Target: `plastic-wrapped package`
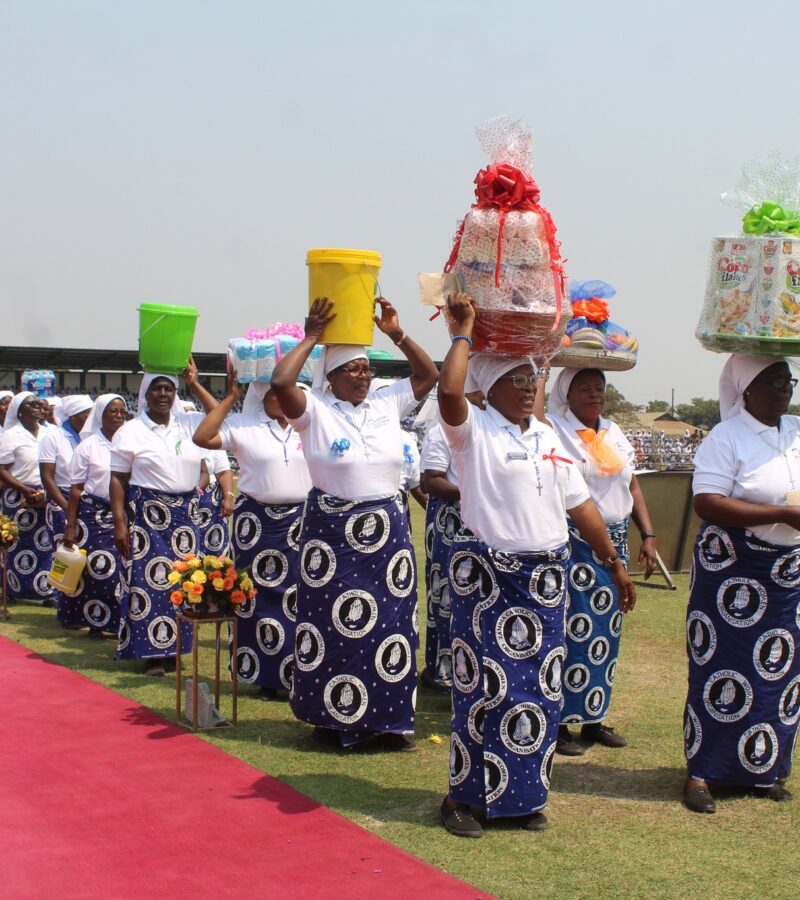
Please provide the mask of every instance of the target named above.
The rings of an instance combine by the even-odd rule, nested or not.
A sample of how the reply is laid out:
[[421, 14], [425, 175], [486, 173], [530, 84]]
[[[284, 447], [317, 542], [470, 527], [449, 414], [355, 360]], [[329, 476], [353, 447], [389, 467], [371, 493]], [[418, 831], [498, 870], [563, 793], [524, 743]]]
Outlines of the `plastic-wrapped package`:
[[774, 153], [743, 167], [743, 179], [735, 190], [722, 195], [723, 201], [743, 212], [743, 234], [738, 236], [720, 236], [713, 239], [704, 301], [695, 335], [705, 348], [717, 352], [741, 351], [758, 354], [797, 355], [800, 351], [800, 212], [800, 160], [785, 163]]
[[455, 274], [462, 289], [473, 297], [476, 308], [476, 321], [473, 336], [473, 350], [508, 355], [525, 354], [547, 359], [558, 350], [570, 312], [568, 305], [563, 303], [563, 270], [555, 226], [547, 210], [539, 204], [539, 190], [531, 175], [531, 135], [526, 126], [506, 116], [489, 121], [477, 129], [478, 138], [491, 163], [476, 176], [476, 201], [460, 224], [451, 255], [443, 271]]
[[[269, 382], [275, 367], [282, 357], [299, 344], [305, 335], [301, 325], [277, 323], [264, 330], [250, 329], [244, 337], [231, 339], [228, 343], [228, 369], [236, 373], [237, 380], [241, 385], [253, 382]], [[302, 381], [312, 381], [315, 362], [320, 356], [323, 349], [321, 345], [315, 345], [299, 376]]]

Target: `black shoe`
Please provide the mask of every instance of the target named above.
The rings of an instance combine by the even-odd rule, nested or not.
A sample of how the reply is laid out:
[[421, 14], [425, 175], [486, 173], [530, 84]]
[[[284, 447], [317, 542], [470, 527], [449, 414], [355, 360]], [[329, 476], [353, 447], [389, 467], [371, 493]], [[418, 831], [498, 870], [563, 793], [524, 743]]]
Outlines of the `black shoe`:
[[56, 608], [58, 603], [54, 600], [49, 598], [42, 601], [41, 606], [45, 608]]
[[101, 629], [94, 628], [90, 628], [86, 637], [90, 640], [96, 641], [100, 641], [104, 640], [104, 636]]
[[164, 677], [166, 673], [163, 659], [158, 658], [146, 660], [143, 670], [144, 674], [153, 677]]
[[321, 745], [330, 748], [343, 749], [340, 736], [340, 732], [334, 729], [321, 726], [315, 726], [312, 732], [312, 740]]
[[627, 746], [627, 741], [622, 735], [615, 733], [614, 729], [606, 726], [602, 723], [587, 724], [582, 726], [580, 739], [588, 743], [598, 743], [606, 747], [613, 748], [621, 748]]
[[380, 736], [380, 742], [382, 749], [388, 752], [415, 752], [417, 749], [417, 745], [413, 735], [386, 733]]
[[480, 838], [483, 834], [483, 830], [480, 824], [471, 814], [469, 805], [459, 804], [454, 808], [450, 808], [447, 804], [447, 798], [445, 798], [440, 808], [440, 813], [442, 824], [449, 833], [459, 837]]
[[716, 812], [716, 804], [706, 784], [695, 784], [690, 786], [688, 779], [684, 786], [683, 795], [683, 802], [688, 809], [694, 812], [712, 814]]
[[257, 694], [257, 698], [266, 701], [278, 700], [278, 693], [277, 689], [271, 688], [266, 686], [262, 686]]
[[766, 792], [765, 796], [770, 799], [776, 802], [783, 802], [793, 800], [793, 795], [785, 786], [785, 779], [778, 779]]
[[567, 756], [573, 757], [582, 756], [585, 752], [585, 748], [583, 747], [574, 740], [567, 726], [561, 725], [558, 730], [558, 735], [556, 745], [556, 753]]

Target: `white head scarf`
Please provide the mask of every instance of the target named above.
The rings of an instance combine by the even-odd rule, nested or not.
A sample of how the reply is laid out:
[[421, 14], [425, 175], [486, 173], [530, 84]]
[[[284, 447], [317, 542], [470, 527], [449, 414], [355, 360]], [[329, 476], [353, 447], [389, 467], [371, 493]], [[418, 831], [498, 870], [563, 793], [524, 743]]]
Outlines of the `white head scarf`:
[[5, 431], [14, 426], [19, 424], [18, 413], [20, 408], [25, 401], [30, 398], [35, 398], [34, 392], [25, 391], [15, 394], [8, 408], [4, 428]]
[[154, 373], [144, 373], [140, 387], [138, 396], [137, 409], [137, 415], [141, 415], [147, 410], [146, 397], [146, 393], [152, 383], [157, 379], [164, 378], [173, 383], [176, 389], [175, 398], [171, 410], [172, 415], [178, 415], [183, 412], [182, 401], [178, 398], [177, 389], [179, 386], [178, 380], [176, 376]]
[[367, 348], [362, 345], [355, 345], [343, 344], [326, 346], [315, 366], [312, 388], [317, 391], [324, 392], [329, 385], [327, 376], [331, 371], [356, 359], [368, 359]]
[[567, 395], [571, 386], [572, 382], [577, 375], [587, 367], [575, 368], [566, 367], [561, 370], [553, 383], [549, 396], [548, 403], [548, 412], [553, 414], [554, 416], [563, 417], [569, 409], [569, 405], [567, 399]]
[[726, 362], [720, 377], [719, 388], [720, 413], [723, 420], [737, 416], [744, 408], [744, 392], [758, 375], [767, 368], [777, 362], [786, 362], [783, 357], [764, 356], [741, 353], [733, 353]]
[[180, 403], [183, 412], [191, 413], [194, 412], [199, 412], [199, 411], [196, 405], [193, 401], [185, 400], [181, 400]]
[[475, 353], [469, 358], [467, 383], [464, 388], [479, 389], [488, 400], [489, 391], [499, 378], [516, 368], [523, 365], [532, 365], [536, 372], [536, 366], [531, 356], [500, 357], [482, 353]]
[[248, 387], [242, 406], [242, 413], [246, 415], [257, 416], [263, 408], [263, 400], [272, 385], [268, 382], [251, 382]]
[[94, 402], [89, 395], [70, 395], [62, 399], [58, 411], [60, 415], [60, 423], [62, 424], [67, 421], [71, 416], [76, 415], [93, 408]]
[[13, 398], [14, 394], [14, 392], [9, 390], [0, 390], [0, 400], [1, 400], [7, 397], [12, 398]]
[[90, 435], [95, 434], [100, 432], [102, 427], [102, 420], [105, 410], [109, 403], [116, 399], [125, 400], [119, 394], [108, 393], [98, 396], [90, 413], [80, 433], [83, 440]]

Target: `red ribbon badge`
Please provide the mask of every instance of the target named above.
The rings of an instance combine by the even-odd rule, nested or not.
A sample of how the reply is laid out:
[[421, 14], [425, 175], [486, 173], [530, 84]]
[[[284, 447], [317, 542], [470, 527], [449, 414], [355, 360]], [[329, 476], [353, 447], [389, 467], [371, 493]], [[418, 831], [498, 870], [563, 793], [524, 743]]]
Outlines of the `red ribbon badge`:
[[551, 461], [555, 470], [558, 468], [557, 463], [562, 462], [568, 464], [573, 464], [573, 460], [561, 457], [556, 454], [556, 448], [552, 447], [550, 453], [542, 455], [542, 459]]

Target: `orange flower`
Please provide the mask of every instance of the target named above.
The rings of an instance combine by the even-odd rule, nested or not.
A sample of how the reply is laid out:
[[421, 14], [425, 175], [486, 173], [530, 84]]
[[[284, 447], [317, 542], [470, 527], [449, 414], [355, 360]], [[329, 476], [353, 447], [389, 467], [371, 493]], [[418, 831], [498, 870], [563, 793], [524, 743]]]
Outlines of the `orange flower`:
[[191, 596], [198, 597], [202, 595], [204, 590], [204, 585], [191, 582], [186, 592]]
[[197, 558], [195, 553], [189, 553], [183, 557], [184, 561], [189, 562]]
[[242, 604], [246, 598], [245, 599], [245, 594], [241, 591], [236, 590], [231, 593], [231, 602], [237, 605]]
[[255, 599], [256, 595], [256, 590], [252, 590], [247, 592], [247, 598], [250, 599]]
[[170, 601], [174, 606], [178, 606], [182, 605], [183, 601], [183, 593], [179, 589], [170, 593]]
[[178, 561], [173, 564], [173, 569], [178, 572], [183, 573], [187, 572], [189, 568], [188, 564], [184, 561]]
[[237, 574], [236, 569], [232, 567], [228, 567], [225, 572], [225, 576], [228, 578], [236, 578]]
[[229, 591], [233, 589], [235, 582], [233, 578], [225, 578], [223, 585], [223, 590]]

